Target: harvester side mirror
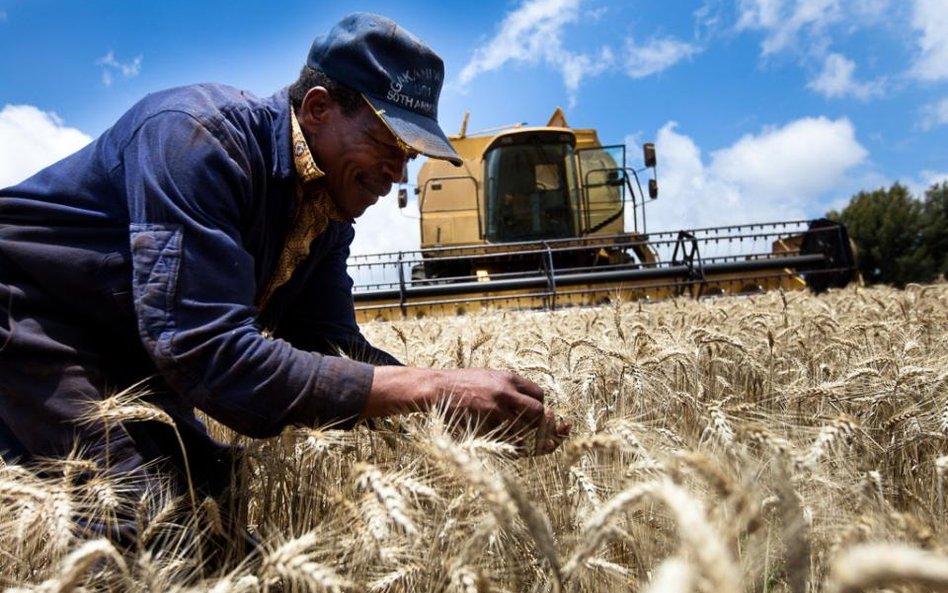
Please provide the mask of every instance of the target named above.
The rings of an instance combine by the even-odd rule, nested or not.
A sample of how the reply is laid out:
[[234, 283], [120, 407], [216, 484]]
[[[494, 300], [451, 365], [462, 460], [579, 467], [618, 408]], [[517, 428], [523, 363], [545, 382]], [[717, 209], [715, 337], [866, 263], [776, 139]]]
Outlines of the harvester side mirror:
[[648, 185], [649, 195], [651, 199], [656, 199], [658, 196], [658, 189], [657, 180], [653, 179], [650, 179]]
[[397, 196], [397, 203], [399, 208], [406, 208], [408, 201], [408, 193], [406, 188], [399, 188]]
[[645, 143], [643, 146], [643, 157], [644, 163], [647, 168], [654, 168], [657, 163], [656, 156], [655, 147], [653, 143]]

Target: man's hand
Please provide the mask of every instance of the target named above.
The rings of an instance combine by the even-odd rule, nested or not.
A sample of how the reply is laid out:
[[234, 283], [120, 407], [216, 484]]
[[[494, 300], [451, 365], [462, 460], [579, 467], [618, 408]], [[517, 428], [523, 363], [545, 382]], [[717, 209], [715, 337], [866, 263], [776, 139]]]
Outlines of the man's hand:
[[458, 369], [443, 372], [442, 379], [445, 383], [439, 387], [441, 398], [449, 409], [455, 409], [473, 414], [492, 425], [503, 423], [533, 424], [542, 418], [544, 411], [543, 401], [544, 395], [542, 388], [533, 382], [513, 373], [484, 369]]
[[485, 369], [466, 369], [442, 370], [384, 366], [376, 368], [371, 390], [362, 417], [383, 416], [426, 409], [439, 405], [471, 415], [489, 428], [505, 425], [517, 433], [532, 428], [537, 428], [533, 453], [548, 453], [555, 449], [570, 430], [569, 424], [554, 418], [552, 412], [545, 410], [543, 403], [543, 390], [536, 383], [510, 372]]
[[557, 416], [547, 409], [536, 430], [535, 434], [532, 455], [541, 455], [551, 453], [556, 450], [569, 434], [571, 430], [571, 424], [563, 418]]

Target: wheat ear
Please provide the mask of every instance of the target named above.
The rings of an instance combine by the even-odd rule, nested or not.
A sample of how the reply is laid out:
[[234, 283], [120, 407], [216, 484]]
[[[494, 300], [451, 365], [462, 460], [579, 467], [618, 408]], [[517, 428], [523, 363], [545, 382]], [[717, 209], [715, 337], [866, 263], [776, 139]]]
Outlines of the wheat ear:
[[431, 439], [430, 444], [437, 460], [451, 469], [457, 475], [464, 478], [477, 491], [483, 495], [491, 511], [502, 525], [506, 527], [510, 527], [515, 511], [515, 504], [501, 481], [495, 480], [493, 475], [489, 472], [474, 458], [444, 435], [438, 435]]
[[[147, 383], [152, 379], [149, 377], [123, 390], [100, 401], [91, 401], [80, 419], [80, 423], [90, 425], [101, 422], [105, 425], [107, 439], [111, 425], [126, 422], [139, 422], [146, 421], [155, 422], [169, 426], [173, 431], [180, 449], [192, 508], [198, 508], [197, 498], [186, 448], [177, 426], [172, 417], [162, 409], [144, 399], [148, 394]], [[110, 448], [106, 447], [106, 466], [110, 466], [109, 457]]]
[[128, 576], [128, 569], [124, 559], [110, 542], [104, 539], [98, 539], [85, 543], [72, 552], [64, 559], [58, 576], [45, 582], [40, 586], [41, 590], [51, 593], [66, 593], [76, 590], [81, 579], [99, 560], [109, 559], [117, 566], [123, 575]]
[[656, 570], [653, 577], [644, 591], [648, 593], [692, 593], [694, 586], [694, 576], [690, 564], [684, 559], [677, 557], [671, 557], [662, 562]]
[[541, 511], [535, 507], [533, 503], [517, 481], [504, 475], [504, 481], [507, 490], [514, 502], [520, 515], [524, 521], [540, 555], [547, 561], [551, 568], [554, 578], [554, 593], [559, 593], [563, 587], [563, 578], [559, 558], [556, 551], [553, 531], [548, 517]]
[[945, 590], [948, 586], [948, 557], [943, 555], [897, 544], [865, 544], [851, 547], [833, 561], [825, 588], [826, 593], [854, 593], [865, 590], [886, 587], [899, 583], [911, 583], [935, 590]]
[[384, 508], [390, 520], [400, 528], [413, 541], [417, 536], [418, 530], [408, 515], [407, 506], [402, 496], [376, 466], [364, 463], [358, 463], [354, 469], [356, 476], [356, 487], [363, 491], [371, 492]]
[[302, 583], [307, 590], [326, 590], [337, 593], [345, 589], [354, 588], [354, 584], [342, 577], [331, 568], [314, 561], [311, 550], [319, 543], [320, 539], [315, 532], [309, 532], [300, 537], [292, 539], [265, 556], [260, 572], [264, 579], [264, 592], [268, 591], [271, 584], [282, 579], [295, 583]]
[[486, 593], [490, 591], [489, 584], [487, 580], [479, 570], [465, 565], [460, 565], [451, 570], [450, 575], [450, 584], [448, 591], [460, 593]]
[[696, 562], [704, 580], [709, 583], [708, 590], [720, 593], [738, 593], [741, 589], [740, 570], [732, 557], [723, 538], [717, 533], [708, 522], [702, 504], [681, 487], [666, 479], [661, 481], [654, 495], [665, 503], [673, 513], [677, 521], [679, 538]]
[[564, 578], [569, 578], [578, 567], [588, 559], [606, 537], [612, 517], [626, 508], [637, 503], [656, 489], [658, 485], [654, 482], [643, 484], [637, 484], [620, 492], [598, 509], [586, 522], [578, 544], [563, 569]]
[[209, 589], [199, 588], [194, 590], [209, 593], [250, 593], [259, 591], [259, 582], [256, 576], [250, 575], [246, 575], [240, 576], [232, 575], [218, 581]]

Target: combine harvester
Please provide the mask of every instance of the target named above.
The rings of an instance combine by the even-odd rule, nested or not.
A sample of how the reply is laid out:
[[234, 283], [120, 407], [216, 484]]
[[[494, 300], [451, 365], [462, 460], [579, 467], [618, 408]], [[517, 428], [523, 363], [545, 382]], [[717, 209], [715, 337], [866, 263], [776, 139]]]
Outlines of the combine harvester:
[[[658, 299], [681, 295], [704, 296], [809, 288], [815, 292], [846, 285], [856, 274], [853, 253], [845, 226], [825, 219], [725, 226], [648, 234], [644, 206], [658, 197], [655, 145], [644, 144], [644, 167], [637, 169], [626, 166], [625, 145], [602, 146], [595, 130], [570, 128], [559, 108], [544, 127], [517, 126], [467, 136], [467, 116], [459, 134], [449, 139], [464, 161], [462, 168], [429, 158], [422, 166], [415, 191], [420, 209], [421, 250], [357, 256], [348, 260], [359, 321], [464, 313], [489, 308], [552, 309], [563, 306], [600, 304], [613, 300]], [[407, 205], [407, 189], [399, 190], [399, 207]], [[639, 175], [651, 171], [644, 194]], [[630, 209], [631, 230], [626, 230], [626, 207]]]

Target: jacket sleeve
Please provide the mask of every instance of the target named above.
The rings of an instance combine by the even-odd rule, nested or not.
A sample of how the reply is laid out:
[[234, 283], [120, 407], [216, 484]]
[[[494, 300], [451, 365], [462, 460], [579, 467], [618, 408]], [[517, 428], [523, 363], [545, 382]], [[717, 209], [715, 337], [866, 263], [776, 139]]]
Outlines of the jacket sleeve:
[[352, 359], [376, 365], [403, 365], [394, 356], [371, 345], [362, 334], [356, 322], [352, 294], [353, 283], [347, 271], [347, 261], [354, 232], [351, 224], [334, 222], [336, 239], [326, 255], [320, 259], [309, 275], [300, 293], [290, 304], [275, 333], [301, 349], [329, 353], [339, 352]]
[[240, 234], [241, 212], [268, 175], [251, 169], [264, 159], [251, 157], [259, 149], [250, 135], [226, 121], [200, 121], [185, 113], [165, 112], [145, 121], [122, 151], [122, 166], [113, 173], [125, 184], [130, 216], [130, 244], [136, 313], [141, 340], [162, 376], [181, 396], [216, 419], [239, 432], [256, 437], [275, 435], [287, 424], [350, 423], [360, 414], [371, 385], [374, 370], [364, 363], [299, 350], [282, 340], [265, 338], [256, 322], [254, 264], [252, 256], [242, 247]]

